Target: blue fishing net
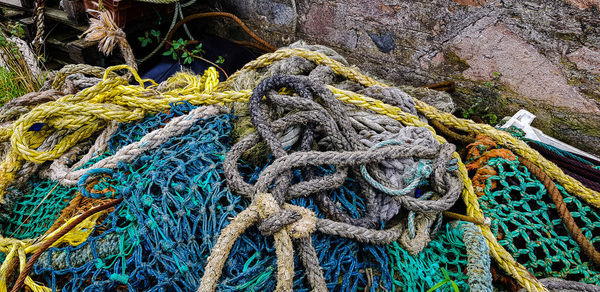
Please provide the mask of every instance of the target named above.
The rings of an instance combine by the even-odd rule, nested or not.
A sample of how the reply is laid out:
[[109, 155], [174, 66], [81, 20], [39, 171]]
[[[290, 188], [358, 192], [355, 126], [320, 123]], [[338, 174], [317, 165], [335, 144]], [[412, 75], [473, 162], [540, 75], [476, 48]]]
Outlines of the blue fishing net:
[[[122, 288], [133, 290], [162, 290], [185, 291], [194, 290], [199, 284], [207, 258], [220, 232], [237, 213], [249, 204], [226, 189], [221, 164], [230, 145], [229, 136], [233, 119], [233, 115], [220, 115], [197, 122], [185, 135], [173, 138], [159, 148], [140, 156], [131, 163], [120, 163], [117, 170], [108, 173], [88, 192], [83, 192], [88, 196], [125, 197], [124, 201], [97, 227], [86, 242], [76, 247], [51, 248], [37, 263], [33, 272], [53, 289], [76, 290], [111, 290]], [[275, 285], [276, 260], [272, 240], [261, 235], [253, 227], [236, 242], [233, 252], [226, 265], [219, 286], [219, 290], [272, 290]], [[314, 240], [330, 287], [345, 290], [363, 287], [367, 281], [361, 270], [370, 267], [387, 270], [387, 256], [383, 247], [361, 245], [352, 241], [315, 235]], [[121, 147], [138, 140], [152, 130], [162, 126], [172, 117], [190, 111], [193, 107], [186, 103], [179, 103], [167, 114], [158, 114], [141, 122], [122, 126], [110, 140], [108, 153], [99, 158], [112, 154]], [[308, 287], [302, 270], [298, 268], [295, 281], [297, 287]], [[392, 279], [388, 273], [381, 282], [378, 275], [376, 282], [389, 287]], [[343, 189], [337, 192], [344, 196], [352, 192]], [[313, 205], [310, 200], [304, 200], [305, 206]], [[369, 254], [384, 260], [371, 260]]]
[[[118, 197], [126, 198], [94, 230], [92, 234], [82, 245], [52, 248], [44, 253], [34, 267], [33, 278], [56, 290], [71, 291], [103, 291], [126, 290], [151, 291], [194, 291], [199, 285], [207, 259], [221, 231], [231, 219], [248, 206], [248, 201], [227, 190], [223, 174], [222, 162], [231, 144], [230, 135], [236, 117], [230, 114], [223, 114], [199, 121], [181, 137], [174, 137], [158, 148], [140, 156], [130, 163], [120, 163], [115, 171], [95, 170], [90, 172], [103, 174], [102, 178], [87, 186], [83, 194], [93, 198]], [[466, 253], [462, 241], [445, 231], [430, 245], [434, 249], [417, 260], [422, 264], [414, 266], [413, 257], [396, 245], [385, 246], [362, 244], [351, 240], [315, 233], [312, 238], [329, 289], [333, 291], [352, 291], [366, 289], [372, 291], [391, 291], [431, 287], [443, 279], [441, 268], [445, 268], [461, 288], [468, 288], [465, 282]], [[269, 291], [275, 289], [277, 265], [272, 237], [264, 237], [253, 226], [237, 240], [225, 265], [218, 287], [218, 291]], [[175, 103], [169, 112], [151, 116], [140, 122], [122, 125], [110, 140], [107, 152], [89, 163], [113, 154], [122, 147], [138, 140], [151, 131], [161, 127], [174, 117], [188, 112], [194, 108], [188, 103]], [[355, 193], [358, 187], [350, 178], [344, 186], [329, 195], [353, 216], [358, 217], [365, 213], [365, 203]], [[300, 262], [296, 258], [295, 291], [309, 291], [310, 287]], [[241, 165], [240, 169], [251, 184], [257, 178], [264, 166]], [[319, 217], [323, 217], [311, 198], [294, 199], [293, 204], [305, 206], [313, 210]], [[455, 250], [454, 258], [436, 257], [431, 253]], [[416, 280], [419, 284], [409, 287], [397, 279]], [[433, 274], [425, 280], [419, 273]], [[322, 172], [332, 171], [323, 167]]]

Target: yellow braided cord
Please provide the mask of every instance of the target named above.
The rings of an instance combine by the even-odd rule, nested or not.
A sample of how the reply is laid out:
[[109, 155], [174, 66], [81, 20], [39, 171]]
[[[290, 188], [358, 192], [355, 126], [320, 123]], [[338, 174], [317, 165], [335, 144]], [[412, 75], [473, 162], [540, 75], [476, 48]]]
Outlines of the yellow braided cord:
[[[144, 118], [146, 114], [169, 110], [171, 103], [179, 101], [188, 101], [194, 104], [220, 104], [233, 101], [243, 96], [249, 96], [251, 92], [226, 92], [211, 94], [218, 83], [218, 72], [213, 68], [209, 68], [203, 76], [193, 76], [189, 74], [179, 74], [172, 78], [169, 82], [185, 84], [185, 87], [177, 87], [165, 92], [160, 92], [155, 88], [159, 85], [152, 80], [143, 80], [130, 66], [122, 65], [109, 68], [104, 73], [104, 80], [92, 87], [83, 90], [77, 94], [64, 96], [53, 102], [49, 102], [36, 107], [21, 117], [9, 128], [0, 128], [0, 141], [5, 140], [9, 134], [12, 148], [0, 164], [0, 202], [3, 198], [4, 191], [14, 179], [14, 175], [20, 168], [25, 160], [40, 163], [56, 159], [81, 140], [86, 139], [105, 127], [108, 121], [116, 121], [124, 123], [136, 121]], [[28, 131], [31, 127], [40, 123], [45, 124], [44, 128], [49, 127], [55, 130], [65, 129], [71, 132], [51, 149], [44, 151], [36, 150], [52, 131], [47, 130], [37, 131]], [[140, 85], [129, 85], [124, 78], [116, 77], [109, 77], [114, 75], [113, 71], [122, 69], [129, 70]], [[149, 83], [148, 87], [144, 86]]]

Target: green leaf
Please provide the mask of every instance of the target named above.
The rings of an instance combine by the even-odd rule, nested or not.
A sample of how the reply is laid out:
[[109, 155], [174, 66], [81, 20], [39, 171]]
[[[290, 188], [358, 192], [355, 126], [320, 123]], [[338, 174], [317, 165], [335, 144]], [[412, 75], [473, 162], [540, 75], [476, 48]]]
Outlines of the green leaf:
[[226, 61], [225, 60], [222, 56], [218, 56], [218, 59], [214, 62], [218, 64], [222, 64]]
[[172, 55], [173, 49], [171, 48], [172, 49], [164, 52], [163, 53], [163, 54], [161, 55], [166, 56]]
[[184, 64], [187, 63], [187, 64], [191, 64], [192, 62], [192, 58], [190, 57], [186, 57], [188, 58], [185, 58]]
[[173, 54], [172, 56], [173, 60], [178, 60], [178, 58], [177, 54]]
[[160, 31], [156, 30], [154, 30], [154, 29], [150, 31], [151, 35], [158, 38], [159, 37], [161, 33]]
[[183, 58], [187, 58], [188, 56], [188, 52], [184, 52], [182, 55]]
[[427, 292], [431, 292], [436, 290], [444, 285], [448, 282], [450, 281], [448, 280], [442, 280], [444, 281], [440, 282], [434, 286], [430, 288]]

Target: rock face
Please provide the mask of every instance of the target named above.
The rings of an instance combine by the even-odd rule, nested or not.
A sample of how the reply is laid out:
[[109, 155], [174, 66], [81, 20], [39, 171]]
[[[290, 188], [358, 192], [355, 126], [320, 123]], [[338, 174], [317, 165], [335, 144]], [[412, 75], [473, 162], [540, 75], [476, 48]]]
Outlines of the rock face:
[[457, 91], [452, 95], [458, 104], [470, 109], [479, 104], [486, 104], [492, 112], [510, 115], [522, 107], [537, 115], [534, 125], [550, 135], [593, 153], [600, 154], [600, 0], [495, 0], [414, 0], [408, 1], [364, 0], [224, 0], [219, 2], [223, 9], [238, 15], [257, 33], [273, 44], [283, 46], [299, 39], [332, 47], [363, 70], [393, 83], [417, 86], [450, 80], [457, 81]]

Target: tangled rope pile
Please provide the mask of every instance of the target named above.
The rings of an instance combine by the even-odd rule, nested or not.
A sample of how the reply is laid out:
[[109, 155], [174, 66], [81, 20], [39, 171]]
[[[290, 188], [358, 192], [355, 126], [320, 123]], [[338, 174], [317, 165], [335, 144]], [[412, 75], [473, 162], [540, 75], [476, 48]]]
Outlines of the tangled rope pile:
[[[252, 225], [259, 223], [258, 228], [264, 235], [274, 235], [278, 261], [277, 291], [291, 291], [293, 284], [292, 277], [294, 273], [292, 239], [300, 252], [300, 256], [314, 291], [327, 291], [315, 250], [308, 236], [316, 230], [328, 234], [349, 238], [368, 243], [387, 244], [400, 240], [402, 223], [381, 231], [373, 228], [379, 222], [386, 223], [399, 213], [399, 208], [426, 213], [439, 213], [450, 208], [458, 198], [461, 187], [457, 175], [447, 172], [446, 168], [453, 149], [449, 143], [439, 147], [412, 145], [402, 140], [387, 140], [368, 150], [359, 143], [358, 136], [342, 109], [341, 103], [327, 90], [305, 78], [286, 76], [266, 78], [255, 90], [248, 104], [250, 113], [257, 132], [246, 136], [232, 147], [225, 162], [224, 169], [231, 189], [252, 199], [251, 205], [241, 213], [224, 229], [211, 254], [199, 291], [211, 291], [215, 289], [224, 264], [238, 236]], [[401, 189], [393, 189], [376, 182], [370, 182], [374, 188], [395, 195], [396, 205], [377, 195], [374, 189], [363, 189], [368, 213], [361, 219], [352, 218], [338, 209], [333, 201], [327, 198], [326, 191], [338, 188], [345, 181], [349, 171], [359, 173], [359, 169], [348, 168], [408, 157], [417, 157], [423, 159], [435, 159], [431, 170], [434, 174], [432, 183], [439, 200], [422, 200], [432, 195], [423, 195], [421, 199], [405, 196], [419, 181]], [[259, 176], [255, 185], [246, 184], [238, 173], [236, 164], [243, 153], [259, 142], [259, 137], [263, 139], [276, 158]], [[309, 125], [301, 131], [303, 138], [299, 142], [299, 152], [287, 153], [276, 135], [295, 125]], [[322, 212], [338, 221], [317, 218], [312, 211], [285, 203], [294, 198], [304, 197], [315, 193]], [[286, 110], [294, 112], [275, 120], [266, 117], [260, 107], [263, 96], [276, 106], [275, 110]], [[338, 152], [321, 152], [311, 151], [317, 129], [330, 139], [331, 147]], [[309, 168], [320, 165], [334, 165], [335, 173], [319, 178]], [[304, 168], [305, 181], [291, 185], [293, 169]], [[279, 90], [284, 87], [295, 91], [300, 97], [270, 95], [268, 91]], [[363, 166], [362, 171], [366, 181], [372, 180]], [[312, 100], [322, 100], [327, 109]]]
[[[0, 252], [5, 255], [0, 271], [0, 290], [16, 280], [15, 291], [24, 284], [35, 291], [48, 290], [31, 279], [42, 280], [53, 289], [168, 289], [210, 291], [243, 289], [308, 290], [341, 290], [450, 287], [492, 291], [489, 256], [521, 286], [531, 291], [547, 290], [535, 277], [566, 276], [562, 274], [531, 274], [539, 271], [505, 241], [498, 242], [497, 224], [504, 222], [476, 195], [493, 181], [483, 174], [475, 192], [467, 170], [454, 148], [425, 121], [434, 120], [445, 126], [472, 133], [485, 134], [541, 168], [569, 194], [576, 195], [592, 209], [600, 206], [598, 194], [570, 177], [510, 134], [452, 116], [409, 96], [406, 92], [379, 82], [344, 64], [345, 60], [326, 47], [299, 45], [259, 57], [220, 85], [214, 67], [201, 76], [179, 73], [162, 84], [142, 79], [129, 66], [117, 66], [104, 71], [102, 81], [79, 75], [57, 74], [54, 84], [65, 86], [41, 94], [29, 104], [17, 100], [0, 111], [5, 118], [0, 126], [3, 160], [0, 164], [0, 198], [9, 223], [1, 225]], [[447, 224], [440, 215], [455, 204], [461, 192], [470, 219], [480, 224]], [[125, 78], [112, 75], [118, 69], [129, 69], [139, 85], [130, 85]], [[114, 204], [93, 214], [82, 210]], [[491, 225], [481, 224], [487, 217], [498, 218]], [[414, 287], [404, 284], [418, 277]], [[591, 238], [590, 231], [581, 227], [586, 237]], [[442, 255], [451, 251], [455, 259]], [[423, 278], [423, 273], [438, 273]], [[511, 234], [507, 226], [502, 234]]]

